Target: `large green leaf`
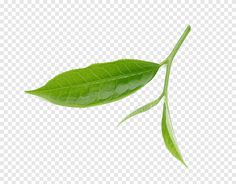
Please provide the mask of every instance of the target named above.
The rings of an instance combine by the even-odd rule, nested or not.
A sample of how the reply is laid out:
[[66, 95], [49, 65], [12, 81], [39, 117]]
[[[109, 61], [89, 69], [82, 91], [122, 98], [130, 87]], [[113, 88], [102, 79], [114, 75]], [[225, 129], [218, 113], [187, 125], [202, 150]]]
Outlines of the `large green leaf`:
[[183, 163], [186, 167], [188, 167], [187, 166], [184, 161], [179, 149], [175, 138], [173, 129], [170, 117], [169, 109], [167, 100], [165, 100], [163, 108], [162, 123], [162, 134], [165, 144], [167, 148], [173, 156]]
[[49, 81], [42, 87], [35, 90], [25, 92], [39, 96], [53, 103], [60, 105], [74, 107], [87, 107], [111, 102], [125, 97], [131, 94], [139, 89], [149, 82], [155, 75], [161, 65], [154, 63], [145, 61], [129, 59], [123, 59], [117, 61], [95, 64], [89, 66], [85, 68], [71, 70], [58, 75]]

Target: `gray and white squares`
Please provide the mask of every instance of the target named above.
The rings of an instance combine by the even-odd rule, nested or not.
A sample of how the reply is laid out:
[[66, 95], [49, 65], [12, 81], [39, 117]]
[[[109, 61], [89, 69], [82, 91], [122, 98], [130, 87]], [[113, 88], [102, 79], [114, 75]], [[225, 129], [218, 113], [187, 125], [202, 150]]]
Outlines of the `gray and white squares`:
[[[236, 95], [235, 31], [236, 1], [183, 0], [177, 1], [109, 0], [93, 1], [89, 0], [51, 1], [5, 1], [0, 1], [0, 150], [0, 183], [148, 183], [231, 183], [236, 182], [236, 150], [235, 115]], [[24, 90], [34, 89], [44, 84], [55, 75], [67, 70], [84, 67], [97, 62], [106, 62], [123, 58], [130, 58], [161, 62], [169, 53], [183, 32], [187, 24], [191, 24], [192, 30], [174, 60], [170, 78], [169, 95], [171, 116], [176, 138], [187, 165], [188, 170], [168, 152], [164, 145], [161, 132], [162, 103], [152, 109], [129, 120], [119, 127], [115, 127], [119, 121], [132, 110], [156, 98], [162, 91], [165, 68], [161, 69], [156, 77], [146, 86], [136, 93], [120, 101], [101, 106], [84, 109], [57, 106], [30, 95], [25, 94]]]

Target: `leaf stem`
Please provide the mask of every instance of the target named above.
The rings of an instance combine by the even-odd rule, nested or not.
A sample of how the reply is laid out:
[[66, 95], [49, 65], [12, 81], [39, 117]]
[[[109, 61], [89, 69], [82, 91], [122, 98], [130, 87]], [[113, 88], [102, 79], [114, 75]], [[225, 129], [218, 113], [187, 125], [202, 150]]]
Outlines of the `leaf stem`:
[[170, 72], [173, 59], [181, 46], [184, 41], [189, 33], [191, 29], [192, 28], [188, 25], [185, 30], [184, 32], [178, 41], [173, 49], [170, 54], [165, 61], [167, 62], [167, 66], [165, 78], [164, 88], [163, 92], [166, 100], [169, 100], [167, 99], [168, 93], [168, 88]]
[[187, 36], [191, 29], [189, 25], [188, 25], [182, 36], [180, 38], [172, 51], [168, 57], [160, 63], [159, 62], [160, 67], [164, 65], [167, 65], [166, 73], [165, 75], [165, 79], [164, 88], [160, 96], [155, 100], [141, 107], [140, 107], [126, 116], [117, 126], [118, 126], [123, 122], [130, 118], [146, 111], [150, 109], [159, 103], [164, 96], [165, 103], [168, 104], [168, 96], [167, 91], [168, 93], [168, 88], [169, 78], [172, 61], [177, 52], [181, 46], [183, 42]]
[[163, 65], [167, 64], [168, 60], [166, 58], [165, 60], [160, 63], [159, 62], [160, 67]]
[[184, 41], [191, 30], [191, 29], [190, 25], [188, 25], [185, 30], [184, 32], [176, 44], [174, 48], [168, 57], [170, 60], [173, 60], [174, 57], [178, 51]]

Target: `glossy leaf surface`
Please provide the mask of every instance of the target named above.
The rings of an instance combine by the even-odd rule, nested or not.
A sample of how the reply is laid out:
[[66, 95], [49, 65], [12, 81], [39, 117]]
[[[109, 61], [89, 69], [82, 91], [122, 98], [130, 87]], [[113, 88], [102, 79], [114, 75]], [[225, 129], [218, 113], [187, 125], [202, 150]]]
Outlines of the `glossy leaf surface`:
[[170, 117], [169, 109], [167, 101], [166, 100], [163, 107], [162, 124], [162, 134], [165, 144], [167, 148], [173, 156], [183, 163], [186, 167], [186, 165], [181, 154], [179, 149], [175, 138], [173, 129]]
[[124, 59], [116, 61], [104, 63], [94, 64], [82, 69], [76, 69], [68, 71], [58, 75], [49, 81], [42, 87], [35, 90], [25, 92], [39, 96], [53, 103], [60, 105], [74, 107], [86, 107], [103, 104], [118, 100], [127, 96], [138, 90], [150, 81], [154, 77], [160, 66], [159, 64], [154, 63], [145, 61], [129, 59]]

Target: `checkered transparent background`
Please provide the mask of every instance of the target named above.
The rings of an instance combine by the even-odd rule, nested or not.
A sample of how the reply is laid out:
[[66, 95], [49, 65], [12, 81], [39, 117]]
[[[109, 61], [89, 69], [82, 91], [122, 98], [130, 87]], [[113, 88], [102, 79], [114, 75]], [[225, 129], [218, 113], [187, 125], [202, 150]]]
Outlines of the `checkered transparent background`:
[[[236, 157], [235, 110], [236, 101], [235, 86], [236, 62], [235, 64], [236, 3], [232, 1], [216, 1], [214, 2], [201, 0], [179, 1], [144, 1], [138, 0], [118, 1], [93, 1], [64, 1], [49, 3], [45, 1], [5, 1], [0, 3], [0, 68], [0, 183], [155, 183], [233, 183], [236, 179]], [[167, 56], [184, 30], [187, 24], [192, 25], [192, 31], [178, 53], [173, 63], [170, 81], [170, 110], [176, 137], [180, 148], [188, 167], [188, 170], [170, 155], [163, 144], [160, 125], [162, 110], [161, 104], [151, 110], [128, 121], [122, 126], [116, 127], [117, 123], [128, 113], [135, 108], [148, 102], [158, 96], [162, 90], [165, 69], [161, 69], [155, 79], [138, 92], [120, 101], [106, 105], [85, 109], [67, 108], [54, 105], [24, 93], [24, 90], [33, 89], [38, 87], [57, 74], [70, 69], [83, 67], [96, 62], [104, 62], [124, 58], [135, 58], [159, 62]]]

